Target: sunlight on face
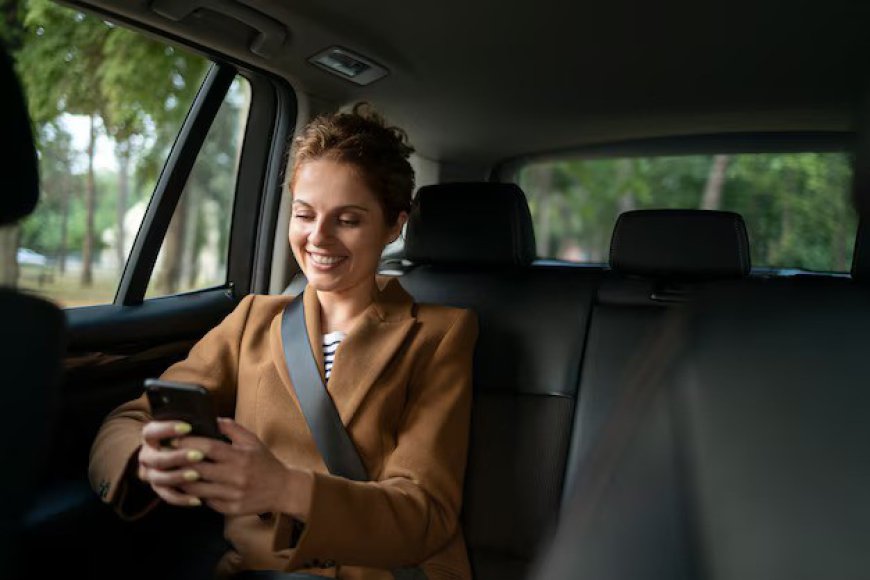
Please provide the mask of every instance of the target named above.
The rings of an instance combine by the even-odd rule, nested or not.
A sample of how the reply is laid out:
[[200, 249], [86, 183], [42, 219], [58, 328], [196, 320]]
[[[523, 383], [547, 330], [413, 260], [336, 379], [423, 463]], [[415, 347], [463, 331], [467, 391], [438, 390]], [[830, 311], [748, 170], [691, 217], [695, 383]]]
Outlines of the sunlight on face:
[[293, 200], [289, 234], [289, 240], [294, 255], [310, 285], [318, 291], [333, 292], [344, 292], [372, 284], [384, 246], [399, 234], [403, 220], [392, 227], [386, 226], [382, 205], [352, 165], [329, 160], [307, 161], [298, 167], [293, 185]]

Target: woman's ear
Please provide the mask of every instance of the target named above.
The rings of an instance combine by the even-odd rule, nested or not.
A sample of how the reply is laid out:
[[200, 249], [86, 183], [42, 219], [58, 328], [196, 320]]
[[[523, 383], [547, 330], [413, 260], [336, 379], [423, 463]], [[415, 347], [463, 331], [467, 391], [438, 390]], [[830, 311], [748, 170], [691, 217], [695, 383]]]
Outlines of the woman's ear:
[[389, 243], [395, 242], [401, 234], [403, 228], [407, 222], [409, 217], [408, 213], [405, 211], [401, 211], [398, 216], [395, 224], [390, 228], [389, 237]]

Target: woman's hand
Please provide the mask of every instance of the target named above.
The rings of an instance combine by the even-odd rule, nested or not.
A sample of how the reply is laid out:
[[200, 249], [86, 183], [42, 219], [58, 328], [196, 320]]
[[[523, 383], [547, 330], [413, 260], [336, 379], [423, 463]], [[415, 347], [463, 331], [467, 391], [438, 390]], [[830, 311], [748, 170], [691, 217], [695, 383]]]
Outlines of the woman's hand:
[[199, 498], [182, 492], [179, 486], [199, 477], [194, 467], [204, 459], [204, 453], [192, 447], [180, 447], [166, 448], [162, 446], [162, 442], [168, 440], [177, 442], [191, 431], [191, 426], [186, 423], [171, 421], [151, 421], [144, 426], [142, 432], [142, 445], [139, 452], [137, 474], [140, 479], [150, 485], [156, 494], [167, 503], [178, 506], [198, 506], [202, 503]]
[[200, 478], [195, 481], [184, 481], [180, 487], [186, 496], [199, 498], [215, 511], [231, 515], [245, 515], [279, 511], [304, 519], [308, 506], [313, 478], [306, 472], [288, 467], [281, 463], [255, 435], [231, 419], [220, 418], [219, 429], [231, 440], [230, 444], [218, 440], [198, 437], [186, 437], [180, 440], [179, 445], [182, 452], [193, 450], [202, 452], [207, 460], [193, 467]]

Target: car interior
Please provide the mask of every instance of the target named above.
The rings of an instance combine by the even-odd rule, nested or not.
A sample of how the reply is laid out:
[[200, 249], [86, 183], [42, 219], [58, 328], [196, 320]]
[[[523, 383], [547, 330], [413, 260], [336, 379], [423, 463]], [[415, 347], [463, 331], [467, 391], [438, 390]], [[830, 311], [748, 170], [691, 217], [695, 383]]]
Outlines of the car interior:
[[[305, 282], [286, 243], [291, 201], [285, 184], [288, 148], [295, 132], [316, 116], [366, 101], [409, 135], [418, 190], [402, 244], [385, 251], [380, 273], [396, 277], [416, 301], [472, 308], [478, 315], [471, 439], [461, 520], [475, 577], [481, 580], [570, 578], [637, 579], [868, 578], [870, 566], [870, 390], [863, 370], [870, 273], [870, 95], [865, 65], [870, 55], [870, 6], [844, 0], [826, 2], [642, 3], [472, 2], [277, 2], [270, 0], [93, 0], [58, 4], [78, 20], [135, 32], [206, 62], [165, 149], [110, 294], [102, 303], [57, 307], [34, 291], [2, 290], [4, 367], [11, 368], [3, 448], [10, 477], [3, 486], [1, 577], [40, 577], [63, 570], [87, 578], [207, 578], [224, 548], [218, 513], [161, 506], [141, 521], [122, 521], [86, 480], [89, 448], [107, 412], [142, 393], [142, 383], [178, 361], [247, 294], [299, 294]], [[778, 153], [843, 154], [852, 166], [842, 197], [852, 206], [839, 227], [849, 239], [849, 264], [840, 272], [753, 263], [758, 239], [749, 216], [724, 208], [626, 206], [606, 229], [606, 256], [580, 263], [541, 251], [540, 198], [517, 172], [539, 161], [633, 159], [645, 157]], [[244, 83], [248, 96], [229, 193], [213, 204], [228, 215], [224, 267], [216, 284], [153, 294], [179, 207], [228, 105]], [[5, 134], [23, 158], [8, 157], [0, 224], [25, 219], [42, 185], [43, 205], [52, 195], [34, 175], [33, 120], [20, 100], [3, 107]], [[14, 67], [26, 91], [30, 79], [23, 57]], [[19, 84], [6, 66], [3, 87]]]

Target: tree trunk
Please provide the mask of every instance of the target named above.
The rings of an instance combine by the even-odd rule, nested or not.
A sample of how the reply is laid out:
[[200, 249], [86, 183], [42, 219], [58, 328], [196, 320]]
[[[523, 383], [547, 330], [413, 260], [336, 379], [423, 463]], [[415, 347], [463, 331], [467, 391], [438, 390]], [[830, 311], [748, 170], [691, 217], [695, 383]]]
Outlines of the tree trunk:
[[534, 178], [533, 183], [535, 184], [533, 191], [537, 191], [537, 223], [535, 227], [536, 243], [536, 248], [537, 256], [543, 258], [550, 257], [551, 214], [552, 210], [551, 206], [552, 170], [548, 167], [542, 165], [536, 168], [533, 173]]
[[834, 258], [833, 270], [839, 272], [848, 272], [851, 266], [847, 260], [848, 246], [849, 242], [854, 240], [855, 236], [846, 226], [849, 222], [847, 211], [847, 200], [841, 199], [837, 209], [839, 216], [839, 220], [832, 233], [835, 247], [833, 252]]
[[66, 260], [68, 252], [68, 228], [70, 199], [72, 195], [72, 187], [69, 173], [65, 173], [61, 180], [61, 188], [60, 192], [61, 200], [61, 223], [60, 240], [57, 259], [58, 259], [59, 271], [60, 275], [66, 274]]
[[184, 231], [180, 280], [179, 288], [188, 289], [195, 288], [197, 275], [197, 262], [198, 254], [197, 241], [200, 223], [198, 214], [201, 207], [201, 200], [202, 196], [198, 182], [189, 182], [183, 194], [186, 198], [183, 217], [185, 222]]
[[721, 201], [722, 191], [729, 159], [729, 155], [715, 155], [710, 170], [700, 206], [701, 210], [718, 210], [721, 206]]
[[88, 163], [85, 204], [86, 208], [86, 226], [83, 245], [81, 283], [84, 288], [92, 285], [93, 281], [92, 269], [94, 245], [94, 225], [95, 209], [96, 187], [94, 169], [95, 143], [96, 138], [95, 115], [91, 115], [88, 148], [87, 147]]
[[117, 219], [115, 241], [116, 249], [116, 261], [119, 279], [123, 271], [126, 259], [125, 244], [125, 235], [124, 220], [127, 209], [129, 194], [129, 175], [130, 147], [129, 142], [118, 144], [116, 148], [116, 156], [118, 160], [118, 182]]
[[0, 227], [0, 286], [7, 287], [17, 287], [19, 271], [17, 260], [17, 253], [19, 242], [19, 225], [15, 224], [12, 224]]
[[181, 274], [183, 246], [186, 226], [184, 216], [186, 209], [186, 196], [182, 194], [168, 228], [161, 251], [162, 261], [156, 283], [156, 295], [174, 295], [178, 290]]
[[796, 265], [784, 262], [788, 260], [787, 251], [789, 249], [792, 235], [792, 213], [787, 201], [783, 205], [781, 217], [781, 227], [780, 234], [774, 255], [771, 256], [771, 266], [782, 267], [790, 267]]

